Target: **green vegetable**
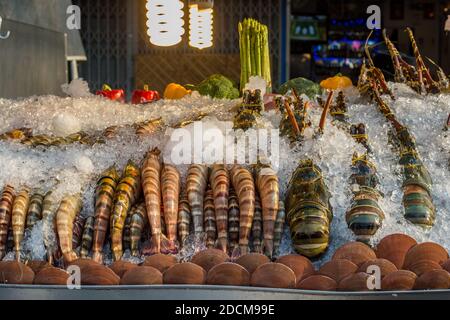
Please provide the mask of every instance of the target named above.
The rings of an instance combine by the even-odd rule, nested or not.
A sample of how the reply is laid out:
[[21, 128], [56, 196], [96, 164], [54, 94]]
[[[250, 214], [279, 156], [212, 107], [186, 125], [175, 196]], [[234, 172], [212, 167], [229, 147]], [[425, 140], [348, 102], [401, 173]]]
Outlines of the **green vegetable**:
[[308, 96], [308, 97], [312, 99], [321, 94], [322, 90], [319, 84], [314, 83], [314, 82], [304, 78], [299, 78], [291, 79], [282, 85], [279, 90], [280, 94], [286, 94], [290, 89], [295, 88], [295, 89], [299, 95], [304, 94]]
[[203, 81], [195, 87], [195, 90], [199, 92], [202, 95], [220, 99], [224, 98], [225, 99], [235, 99], [239, 97], [239, 90], [236, 88], [231, 80], [224, 76], [219, 74], [214, 74]]

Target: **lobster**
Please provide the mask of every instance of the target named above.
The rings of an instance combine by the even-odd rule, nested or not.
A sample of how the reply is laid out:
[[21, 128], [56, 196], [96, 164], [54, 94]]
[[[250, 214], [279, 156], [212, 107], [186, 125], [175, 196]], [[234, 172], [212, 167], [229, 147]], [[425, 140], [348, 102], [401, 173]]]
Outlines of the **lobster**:
[[435, 208], [431, 198], [432, 180], [430, 174], [420, 158], [414, 138], [406, 127], [399, 123], [394, 114], [386, 102], [383, 101], [375, 85], [373, 87], [374, 97], [378, 106], [380, 111], [391, 124], [395, 130], [395, 134], [400, 146], [399, 151], [400, 155], [399, 159], [399, 163], [403, 168], [403, 198], [402, 202], [405, 210], [405, 218], [413, 223], [427, 228], [434, 225], [435, 217]]
[[206, 235], [206, 248], [213, 248], [215, 244], [217, 237], [216, 217], [215, 212], [214, 202], [214, 198], [212, 189], [208, 189], [205, 194], [204, 205], [204, 228]]
[[80, 254], [81, 258], [88, 258], [90, 249], [92, 246], [93, 241], [94, 223], [95, 220], [93, 216], [89, 216], [85, 221], [84, 227], [83, 228], [83, 232], [81, 240], [81, 247]]
[[243, 102], [239, 108], [237, 113], [234, 118], [233, 123], [234, 124], [233, 129], [241, 129], [245, 131], [252, 127], [256, 122], [257, 117], [260, 117], [263, 109], [263, 98], [259, 89], [252, 91], [248, 90], [244, 91], [243, 96]]
[[278, 108], [282, 114], [282, 118], [279, 127], [280, 131], [280, 135], [285, 136], [289, 138], [291, 142], [295, 142], [302, 136], [305, 129], [311, 126], [311, 122], [307, 118], [308, 103], [304, 103], [302, 99], [298, 96], [297, 92], [293, 88], [294, 99], [278, 97], [276, 100], [276, 104]]
[[114, 166], [112, 166], [104, 171], [97, 183], [95, 194], [95, 213], [92, 254], [92, 259], [97, 262], [102, 263], [102, 256], [103, 247], [107, 231], [109, 226], [113, 204], [115, 191], [120, 177]]
[[[245, 255], [248, 251], [249, 238], [255, 210], [255, 200], [256, 194], [254, 181], [251, 173], [246, 169], [238, 165], [234, 165], [231, 170], [231, 179], [233, 187], [236, 192], [239, 204], [240, 213], [239, 222], [239, 251], [241, 255]], [[239, 252], [235, 252], [235, 257]]]
[[212, 188], [213, 192], [214, 200], [215, 220], [217, 228], [217, 236], [218, 248], [223, 251], [227, 253], [228, 235], [228, 209], [229, 187], [230, 184], [228, 171], [224, 165], [215, 164], [212, 168], [210, 176], [210, 184]]
[[125, 220], [131, 208], [135, 204], [141, 193], [140, 169], [130, 160], [125, 167], [123, 174], [117, 186], [114, 198], [114, 204], [110, 219], [110, 229], [113, 257], [116, 262], [121, 259], [123, 253], [122, 242], [123, 231]]
[[12, 229], [13, 233], [14, 247], [16, 255], [16, 260], [20, 262], [21, 245], [22, 239], [23, 241], [27, 212], [29, 207], [30, 199], [30, 189], [26, 187], [15, 197], [12, 209]]
[[191, 220], [191, 213], [189, 203], [186, 194], [183, 194], [180, 199], [178, 209], [178, 219], [177, 224], [178, 238], [181, 246], [183, 246], [186, 239], [189, 236]]
[[36, 193], [31, 196], [26, 221], [26, 229], [31, 230], [38, 221], [42, 219], [42, 209], [44, 196], [40, 193]]
[[295, 250], [299, 253], [309, 258], [317, 257], [326, 251], [329, 244], [330, 232], [330, 224], [333, 217], [332, 209], [329, 201], [331, 196], [325, 183], [320, 168], [316, 166], [312, 160], [302, 160], [294, 172], [289, 182], [285, 203], [287, 215], [287, 220], [289, 224], [291, 236]]
[[82, 203], [80, 195], [74, 195], [72, 196], [68, 196], [63, 198], [57, 211], [56, 215], [57, 231], [59, 239], [60, 246], [63, 256], [65, 262], [69, 263], [77, 259], [78, 257], [74, 250], [73, 245], [73, 229], [74, 223], [82, 208]]
[[129, 231], [130, 233], [130, 248], [132, 256], [139, 256], [139, 243], [142, 237], [144, 229], [148, 224], [148, 220], [145, 203], [143, 202], [135, 206], [134, 206], [130, 213], [131, 218]]

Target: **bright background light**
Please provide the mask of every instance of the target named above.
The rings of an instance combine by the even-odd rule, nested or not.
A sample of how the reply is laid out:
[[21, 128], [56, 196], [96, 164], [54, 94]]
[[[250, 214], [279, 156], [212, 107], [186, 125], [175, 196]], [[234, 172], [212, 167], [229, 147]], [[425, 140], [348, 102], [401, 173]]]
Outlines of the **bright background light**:
[[191, 46], [200, 49], [211, 47], [213, 44], [212, 42], [213, 38], [213, 9], [207, 9], [199, 10], [197, 5], [191, 5], [190, 8], [189, 44]]
[[184, 17], [184, 10], [183, 12], [184, 2], [177, 0], [147, 0], [146, 8], [147, 10], [147, 22], [146, 24], [148, 28], [147, 34], [149, 35], [151, 43], [158, 46], [172, 46], [181, 42], [183, 34], [185, 33], [183, 15]]

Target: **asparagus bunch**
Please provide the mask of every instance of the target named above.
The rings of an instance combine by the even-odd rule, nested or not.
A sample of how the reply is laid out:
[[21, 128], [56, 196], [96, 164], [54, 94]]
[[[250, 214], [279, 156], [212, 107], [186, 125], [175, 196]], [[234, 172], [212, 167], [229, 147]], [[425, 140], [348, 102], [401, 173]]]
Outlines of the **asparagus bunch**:
[[271, 72], [269, 48], [269, 42], [268, 29], [266, 25], [264, 25], [253, 19], [244, 19], [244, 21], [239, 23], [238, 29], [239, 31], [240, 56], [241, 66], [241, 77], [240, 81], [241, 85], [241, 93], [248, 82], [251, 76], [259, 76], [265, 79], [267, 83], [267, 92], [271, 92], [272, 83], [271, 78]]

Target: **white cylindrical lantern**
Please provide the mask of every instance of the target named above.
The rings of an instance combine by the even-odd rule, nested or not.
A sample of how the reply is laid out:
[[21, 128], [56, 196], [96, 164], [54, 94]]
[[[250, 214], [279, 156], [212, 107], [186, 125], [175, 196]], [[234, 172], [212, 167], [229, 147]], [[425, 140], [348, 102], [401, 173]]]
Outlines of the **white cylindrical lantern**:
[[213, 9], [211, 8], [199, 9], [198, 5], [194, 4], [190, 6], [190, 15], [189, 38], [189, 45], [196, 48], [201, 49], [207, 48], [212, 46], [213, 36]]
[[183, 9], [184, 5], [183, 1], [177, 0], [147, 0], [146, 8], [147, 10], [147, 25], [148, 29], [147, 34], [149, 35], [151, 43], [158, 46], [172, 46], [181, 42], [183, 34], [185, 33], [184, 26], [184, 21], [183, 19], [184, 13]]

